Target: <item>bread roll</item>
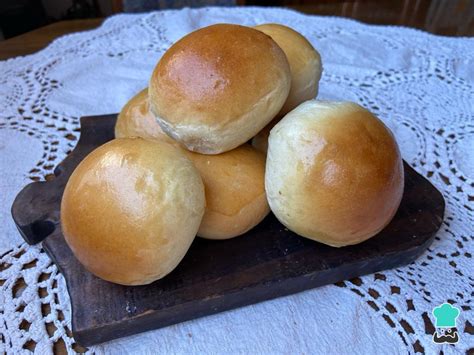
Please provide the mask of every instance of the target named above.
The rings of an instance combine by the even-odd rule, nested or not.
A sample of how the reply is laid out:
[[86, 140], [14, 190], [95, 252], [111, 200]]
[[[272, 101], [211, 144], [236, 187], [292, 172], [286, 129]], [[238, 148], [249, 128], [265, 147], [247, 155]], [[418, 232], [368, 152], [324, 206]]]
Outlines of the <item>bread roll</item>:
[[124, 285], [141, 285], [150, 283], [163, 277], [172, 271], [182, 259], [193, 241], [204, 213], [205, 203], [204, 187], [198, 172], [192, 163], [181, 150], [165, 143], [137, 138], [124, 138], [111, 141], [94, 150], [78, 165], [67, 183], [61, 203], [61, 220], [63, 233], [68, 244], [78, 260], [91, 272], [102, 279]]
[[170, 143], [174, 142], [169, 136], [162, 131], [153, 114], [149, 111], [148, 88], [145, 88], [129, 100], [122, 109], [118, 116], [115, 128], [115, 137], [118, 138], [137, 137], [157, 139], [161, 141], [165, 141]]
[[290, 89], [291, 79], [289, 64], [283, 51], [271, 38], [260, 31], [248, 27], [226, 24], [219, 24], [200, 29], [187, 35], [173, 45], [163, 56], [155, 68], [149, 83], [149, 94], [151, 110], [166, 133], [193, 151], [205, 154], [216, 154], [231, 150], [251, 139], [279, 112], [287, 98]]
[[218, 155], [206, 155], [189, 152], [189, 156], [199, 171], [204, 182], [207, 206], [198, 233], [200, 237], [211, 239], [228, 239], [243, 234], [258, 224], [270, 211], [266, 197], [264, 185], [265, 161], [265, 156], [247, 144], [245, 144], [235, 149]]
[[390, 130], [372, 114], [357, 104], [349, 102], [335, 102], [307, 101], [285, 116], [271, 131], [270, 135], [266, 169], [265, 186], [271, 210], [284, 225], [299, 235], [336, 247], [359, 243], [375, 235], [389, 223], [398, 209], [404, 189], [404, 176], [403, 165], [398, 146]]
[[278, 116], [282, 117], [287, 113], [303, 102], [315, 98], [318, 92], [319, 81], [322, 73], [322, 67], [320, 54], [318, 52], [305, 37], [296, 31], [284, 25], [270, 23], [256, 26], [254, 28], [270, 36], [284, 51], [289, 62], [291, 75], [291, 88], [287, 99]]

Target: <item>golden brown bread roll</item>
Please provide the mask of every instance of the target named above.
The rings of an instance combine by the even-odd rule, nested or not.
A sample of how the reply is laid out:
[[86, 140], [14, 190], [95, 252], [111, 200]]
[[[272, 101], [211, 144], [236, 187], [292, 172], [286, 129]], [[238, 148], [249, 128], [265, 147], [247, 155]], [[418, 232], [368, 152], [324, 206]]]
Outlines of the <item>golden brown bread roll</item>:
[[188, 152], [188, 155], [199, 171], [204, 182], [207, 206], [198, 232], [198, 236], [210, 239], [226, 239], [241, 235], [257, 225], [270, 211], [266, 197], [264, 185], [265, 161], [265, 156], [247, 144], [245, 144], [235, 149], [218, 155], [205, 155], [197, 153]]
[[145, 88], [129, 100], [122, 109], [118, 116], [115, 128], [115, 137], [118, 138], [134, 137], [153, 138], [171, 143], [174, 142], [167, 134], [162, 131], [153, 114], [149, 111], [148, 88]]
[[147, 140], [140, 138], [123, 138], [110, 141], [91, 152], [75, 169], [66, 186], [61, 205], [61, 216], [62, 230], [66, 241], [77, 258], [90, 272], [105, 280], [124, 285], [137, 285], [148, 284], [165, 276], [175, 268], [184, 256], [193, 241], [202, 219], [205, 207], [204, 187], [198, 172], [192, 163], [181, 150], [163, 142]]
[[291, 79], [289, 64], [283, 51], [271, 38], [260, 31], [247, 27], [228, 24], [220, 24], [203, 28], [187, 35], [173, 45], [163, 56], [155, 68], [149, 83], [149, 96], [151, 110], [166, 133], [193, 151], [206, 154], [218, 154], [232, 149], [246, 142], [258, 133], [279, 112], [287, 98], [290, 89]]
[[359, 243], [375, 235], [389, 223], [398, 209], [404, 189], [404, 178], [403, 165], [398, 146], [390, 130], [371, 113], [355, 103], [342, 102], [307, 101], [288, 114], [271, 130], [267, 158], [265, 186], [271, 210], [282, 223], [297, 234], [336, 247]]
[[290, 65], [291, 77], [291, 88], [287, 99], [278, 116], [282, 117], [287, 113], [303, 102], [317, 97], [319, 82], [322, 72], [321, 56], [318, 52], [305, 37], [296, 31], [284, 25], [270, 23], [256, 26], [254, 28], [270, 36], [284, 51]]

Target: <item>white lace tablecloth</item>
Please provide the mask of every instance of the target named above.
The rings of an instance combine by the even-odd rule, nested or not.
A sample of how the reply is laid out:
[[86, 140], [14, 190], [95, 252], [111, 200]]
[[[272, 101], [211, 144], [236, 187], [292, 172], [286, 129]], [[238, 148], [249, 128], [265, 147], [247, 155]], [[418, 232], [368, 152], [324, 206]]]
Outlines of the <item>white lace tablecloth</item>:
[[[415, 262], [410, 265], [243, 308], [91, 347], [90, 353], [223, 354], [227, 353], [274, 354], [345, 354], [424, 353], [464, 354], [474, 347], [474, 292], [474, 39], [438, 37], [407, 28], [370, 26], [339, 18], [308, 16], [281, 9], [235, 8], [206, 8], [111, 17], [97, 30], [64, 36], [34, 55], [0, 62], [0, 342], [0, 352], [19, 353], [33, 347], [38, 355], [66, 347], [71, 352], [78, 350], [70, 331], [71, 310], [64, 280], [41, 248], [25, 246], [10, 217], [10, 207], [16, 193], [27, 183], [47, 178], [78, 141], [80, 116], [118, 112], [130, 97], [144, 87], [156, 62], [170, 45], [188, 32], [214, 23], [227, 22], [248, 25], [273, 22], [289, 25], [305, 35], [321, 53], [324, 69], [320, 85], [320, 98], [352, 100], [375, 112], [395, 133], [405, 159], [441, 191], [446, 199], [445, 220], [432, 246]], [[434, 329], [432, 311], [435, 306], [448, 301], [462, 310], [457, 322], [460, 338], [458, 345], [435, 345], [431, 340]]]

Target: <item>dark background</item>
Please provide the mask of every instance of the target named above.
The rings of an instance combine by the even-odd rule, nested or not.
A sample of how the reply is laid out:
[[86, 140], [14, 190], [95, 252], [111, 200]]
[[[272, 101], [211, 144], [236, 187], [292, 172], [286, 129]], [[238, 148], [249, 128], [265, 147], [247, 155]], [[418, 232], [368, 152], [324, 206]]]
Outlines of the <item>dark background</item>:
[[437, 34], [456, 36], [474, 36], [474, 0], [332, 0], [285, 0], [275, 1], [253, 0], [0, 0], [0, 39], [7, 39], [58, 21], [72, 19], [102, 18], [119, 12], [143, 12], [162, 9], [189, 7], [214, 6], [278, 6], [291, 8], [306, 13], [347, 17], [357, 19], [366, 23], [401, 25], [419, 28]]

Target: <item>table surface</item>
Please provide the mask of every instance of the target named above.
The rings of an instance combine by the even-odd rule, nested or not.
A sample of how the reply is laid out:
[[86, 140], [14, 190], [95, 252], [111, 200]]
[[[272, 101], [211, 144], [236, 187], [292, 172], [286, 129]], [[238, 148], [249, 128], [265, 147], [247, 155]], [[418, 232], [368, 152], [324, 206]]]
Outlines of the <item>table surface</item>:
[[[463, 0], [455, 0], [451, 2], [444, 2], [424, 0], [412, 1], [407, 0], [396, 2], [388, 0], [376, 1], [363, 1], [322, 2], [312, 5], [301, 5], [289, 6], [295, 10], [311, 14], [348, 17], [367, 23], [414, 27], [429, 32], [442, 35], [459, 36], [474, 36], [474, 16], [472, 12], [472, 4]], [[104, 21], [103, 17], [94, 19], [70, 20], [57, 22], [10, 39], [0, 42], [0, 60], [33, 53], [45, 47], [56, 38], [69, 33], [88, 30], [98, 27]]]
[[98, 27], [105, 19], [85, 19], [83, 20], [74, 20], [62, 21], [51, 24], [4, 41], [0, 43], [0, 60], [4, 60], [12, 57], [21, 56], [33, 53], [45, 47], [56, 38], [70, 33], [89, 30]]

